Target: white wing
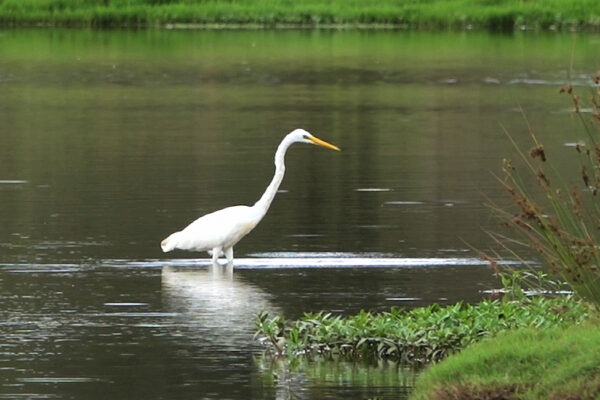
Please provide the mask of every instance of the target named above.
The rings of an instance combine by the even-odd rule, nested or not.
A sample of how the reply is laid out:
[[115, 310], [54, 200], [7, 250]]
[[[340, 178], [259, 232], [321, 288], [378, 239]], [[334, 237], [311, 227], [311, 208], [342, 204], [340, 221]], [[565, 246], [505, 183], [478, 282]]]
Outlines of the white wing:
[[175, 248], [186, 250], [199, 251], [210, 250], [216, 248], [228, 248], [234, 245], [254, 228], [260, 220], [260, 216], [250, 207], [246, 206], [233, 206], [202, 216], [193, 222], [181, 231], [175, 233], [164, 240], [162, 246], [164, 251], [169, 251]]

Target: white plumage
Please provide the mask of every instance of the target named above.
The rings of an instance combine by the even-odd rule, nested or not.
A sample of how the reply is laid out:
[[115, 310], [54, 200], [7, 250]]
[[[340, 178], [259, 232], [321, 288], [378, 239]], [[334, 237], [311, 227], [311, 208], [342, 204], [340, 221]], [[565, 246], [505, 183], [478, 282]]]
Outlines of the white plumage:
[[293, 143], [306, 143], [313, 144], [339, 151], [339, 148], [315, 137], [303, 129], [297, 129], [286, 135], [279, 145], [275, 155], [275, 173], [271, 182], [260, 199], [252, 206], [246, 206], [242, 205], [225, 208], [205, 215], [199, 218], [182, 230], [172, 234], [161, 242], [161, 247], [164, 252], [168, 252], [177, 249], [193, 251], [209, 251], [212, 255], [212, 262], [216, 263], [222, 253], [227, 258], [228, 264], [233, 262], [233, 247], [259, 223], [266, 214], [282, 181], [285, 170], [284, 158], [287, 150]]

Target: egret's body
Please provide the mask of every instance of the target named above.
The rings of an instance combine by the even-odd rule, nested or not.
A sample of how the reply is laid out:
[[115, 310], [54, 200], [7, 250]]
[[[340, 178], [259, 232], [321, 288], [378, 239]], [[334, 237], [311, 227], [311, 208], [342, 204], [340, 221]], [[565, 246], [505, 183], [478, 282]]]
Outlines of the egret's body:
[[174, 233], [161, 242], [162, 251], [167, 252], [177, 249], [195, 251], [209, 251], [212, 255], [212, 261], [216, 264], [220, 255], [224, 254], [229, 264], [233, 262], [233, 247], [257, 225], [266, 214], [283, 179], [285, 168], [284, 159], [287, 149], [294, 143], [305, 143], [314, 144], [340, 151], [337, 147], [319, 139], [302, 129], [296, 129], [285, 137], [280, 144], [275, 155], [275, 173], [271, 182], [260, 199], [252, 206], [246, 206], [242, 205], [225, 208], [205, 215], [199, 218], [182, 230]]

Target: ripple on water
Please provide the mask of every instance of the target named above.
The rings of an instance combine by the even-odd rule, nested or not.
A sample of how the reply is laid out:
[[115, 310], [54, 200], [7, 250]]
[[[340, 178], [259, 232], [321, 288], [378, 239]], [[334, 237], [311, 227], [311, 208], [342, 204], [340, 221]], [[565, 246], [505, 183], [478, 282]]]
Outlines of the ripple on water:
[[510, 85], [533, 85], [550, 86], [554, 86], [558, 87], [567, 84], [567, 82], [560, 80], [548, 80], [544, 79], [526, 78], [516, 78], [508, 81], [507, 84]]
[[[368, 268], [372, 267], [385, 268], [420, 267], [461, 266], [488, 266], [490, 262], [474, 257], [454, 257], [420, 258], [382, 257], [374, 254], [334, 253], [309, 253], [278, 252], [274, 253], [255, 253], [262, 257], [250, 258], [235, 258], [235, 269], [252, 269], [256, 268], [267, 269], [308, 268]], [[120, 267], [158, 268], [167, 266], [178, 267], [206, 267], [211, 265], [211, 259], [170, 259], [168, 260], [156, 260], [134, 261], [120, 264]], [[507, 261], [503, 264], [514, 264], [514, 262]]]
[[[61, 396], [52, 394], [42, 393], [9, 393], [7, 394], [0, 394], [0, 399], [10, 399], [8, 400], [23, 399], [31, 400], [40, 399], [50, 399], [61, 398]], [[22, 382], [18, 384], [14, 385], [9, 384], [4, 386], [10, 387], [11, 386], [22, 386]]]
[[287, 237], [298, 238], [314, 238], [325, 237], [325, 235], [323, 234], [289, 234], [291, 235], [286, 235]]
[[388, 192], [393, 190], [390, 188], [374, 188], [376, 187], [370, 188], [358, 188], [354, 189], [354, 191], [359, 192]]
[[390, 301], [411, 302], [414, 301], [418, 301], [422, 300], [422, 298], [416, 297], [390, 297], [385, 299], [385, 300]]
[[39, 274], [39, 273], [50, 274], [58, 274], [71, 273], [81, 271], [81, 266], [76, 264], [58, 264], [54, 263], [46, 264], [34, 263], [36, 264], [16, 263], [8, 263], [4, 264], [0, 264], [0, 269], [10, 273]]
[[388, 205], [422, 205], [425, 203], [421, 201], [388, 201], [383, 204]]
[[95, 382], [100, 380], [96, 378], [86, 377], [27, 377], [25, 378], [18, 378], [16, 379], [18, 382], [29, 383], [54, 384], [69, 383], [78, 383]]
[[68, 248], [75, 248], [95, 246], [103, 246], [107, 245], [107, 242], [89, 241], [42, 241], [44, 242], [35, 243], [28, 246], [31, 248], [41, 250], [51, 249]]
[[563, 143], [563, 146], [568, 147], [575, 147], [579, 146], [580, 147], [584, 147], [586, 146], [585, 142], [581, 141], [577, 141], [579, 142], [567, 142]]
[[[489, 261], [474, 257], [449, 257], [409, 258], [399, 257], [395, 254], [381, 253], [322, 252], [321, 252], [263, 252], [259, 253], [252, 253], [249, 258], [235, 258], [234, 265], [236, 269], [242, 269], [267, 268], [271, 269], [300, 268], [367, 268], [371, 267], [386, 268], [415, 267], [464, 266], [489, 266]], [[207, 258], [200, 259], [191, 258], [189, 259], [153, 259], [141, 260], [107, 259], [87, 268], [101, 267], [110, 268], [161, 268], [166, 266], [173, 267], [207, 267], [211, 265], [211, 259]], [[0, 270], [12, 273], [27, 273], [31, 274], [46, 273], [71, 273], [83, 271], [83, 267], [75, 264], [0, 264]], [[110, 307], [133, 307], [148, 306], [144, 302], [107, 302], [103, 305]], [[519, 263], [515, 261], [503, 261], [501, 265], [513, 265]], [[455, 253], [469, 251], [461, 249]], [[450, 253], [449, 249], [444, 249], [445, 253]]]

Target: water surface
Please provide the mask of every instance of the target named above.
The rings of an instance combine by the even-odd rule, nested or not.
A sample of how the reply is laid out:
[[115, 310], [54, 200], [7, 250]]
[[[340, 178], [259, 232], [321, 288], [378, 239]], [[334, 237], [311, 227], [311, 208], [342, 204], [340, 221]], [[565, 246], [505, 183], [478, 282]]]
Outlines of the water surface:
[[[483, 231], [499, 227], [484, 202], [490, 199], [502, 202], [504, 192], [492, 174], [512, 152], [503, 128], [524, 144], [528, 139], [523, 113], [561, 165], [584, 134], [569, 113], [569, 99], [558, 95], [558, 87], [571, 82], [586, 91], [597, 68], [600, 41], [594, 36], [527, 34], [508, 35], [351, 31], [109, 31], [22, 29], [0, 31], [0, 209], [3, 217], [0, 226], [0, 398], [199, 398], [222, 399], [273, 398], [396, 398], [404, 395], [413, 381], [404, 369], [388, 365], [310, 364], [294, 370], [262, 360], [260, 344], [252, 339], [254, 314], [265, 309], [294, 319], [306, 311], [325, 311], [339, 314], [478, 299], [497, 284], [475, 250], [495, 247]], [[265, 220], [235, 248], [237, 263], [233, 274], [208, 269], [206, 254], [160, 253], [159, 241], [204, 213], [230, 205], [255, 203], [272, 177], [274, 149], [285, 134], [298, 126], [343, 148], [341, 154], [299, 144], [288, 152], [285, 181]]]

